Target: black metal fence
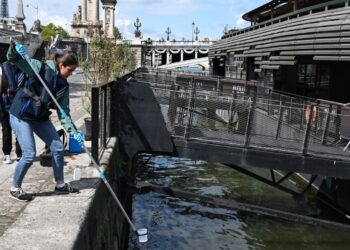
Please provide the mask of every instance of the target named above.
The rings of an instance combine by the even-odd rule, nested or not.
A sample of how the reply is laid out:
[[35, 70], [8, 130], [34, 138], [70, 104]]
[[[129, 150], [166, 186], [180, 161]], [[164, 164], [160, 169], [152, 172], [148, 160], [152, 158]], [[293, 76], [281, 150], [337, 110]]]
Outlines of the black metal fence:
[[91, 151], [92, 155], [97, 162], [99, 162], [99, 159], [106, 147], [109, 140], [113, 136], [113, 129], [115, 126], [116, 113], [114, 112], [116, 105], [116, 90], [118, 84], [122, 84], [130, 77], [134, 74], [138, 72], [138, 70], [134, 71], [134, 72], [127, 74], [122, 77], [118, 78], [114, 81], [92, 86], [91, 93], [91, 115], [92, 123], [91, 146]]
[[99, 161], [99, 157], [103, 151], [106, 147], [108, 140], [111, 136], [111, 114], [112, 92], [113, 86], [117, 83], [114, 81], [95, 86], [93, 86], [91, 90], [91, 112], [92, 124], [91, 145], [91, 149], [92, 155], [97, 162]]

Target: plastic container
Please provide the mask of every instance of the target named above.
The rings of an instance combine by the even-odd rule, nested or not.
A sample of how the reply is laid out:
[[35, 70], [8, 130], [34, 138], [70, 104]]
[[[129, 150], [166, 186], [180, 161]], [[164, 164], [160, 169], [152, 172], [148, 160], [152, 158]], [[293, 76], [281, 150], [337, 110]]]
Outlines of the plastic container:
[[73, 174], [73, 180], [76, 180], [77, 181], [81, 179], [81, 172], [80, 168], [75, 168]]
[[82, 148], [79, 143], [78, 143], [76, 139], [73, 138], [73, 136], [69, 136], [69, 149], [68, 149], [70, 153], [81, 153], [82, 149]]

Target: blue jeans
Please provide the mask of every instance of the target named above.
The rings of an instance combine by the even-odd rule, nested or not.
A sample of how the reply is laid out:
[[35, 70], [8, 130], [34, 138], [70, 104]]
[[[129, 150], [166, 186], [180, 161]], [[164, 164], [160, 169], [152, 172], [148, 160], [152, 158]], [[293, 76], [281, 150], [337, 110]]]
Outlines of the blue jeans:
[[22, 151], [22, 156], [15, 169], [13, 180], [13, 185], [17, 187], [21, 187], [24, 178], [28, 170], [32, 165], [35, 159], [36, 155], [36, 149], [34, 137], [34, 133], [48, 145], [52, 153], [52, 163], [54, 175], [56, 181], [64, 181], [64, 175], [63, 171], [64, 167], [64, 147], [51, 121], [27, 121], [19, 119], [11, 114], [10, 115], [10, 123], [12, 128], [15, 133], [21, 147]]

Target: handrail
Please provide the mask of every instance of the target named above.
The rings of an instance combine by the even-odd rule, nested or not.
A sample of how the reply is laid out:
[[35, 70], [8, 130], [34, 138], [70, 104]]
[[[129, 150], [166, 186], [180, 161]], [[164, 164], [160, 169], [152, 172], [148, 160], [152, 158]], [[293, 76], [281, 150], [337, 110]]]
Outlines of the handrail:
[[[348, 155], [338, 143], [343, 138], [350, 138], [350, 133], [346, 129], [350, 121], [350, 111], [343, 109], [347, 104], [321, 99], [308, 98], [281, 91], [274, 91], [268, 88], [256, 86], [250, 86], [246, 84], [238, 91], [233, 88], [223, 88], [219, 84], [220, 79], [204, 81], [200, 85], [201, 79], [197, 83], [195, 75], [179, 81], [174, 75], [164, 72], [141, 72], [135, 74], [134, 79], [141, 82], [148, 83], [160, 105], [168, 106], [169, 114], [162, 113], [170, 134], [176, 137], [182, 137], [188, 140], [194, 140], [201, 139], [211, 141], [234, 144], [241, 147], [261, 149], [262, 148], [274, 151], [290, 152], [300, 155], [310, 155], [320, 157], [326, 156], [333, 159], [347, 159]], [[166, 106], [161, 112], [166, 112]], [[198, 122], [203, 119], [208, 122]], [[242, 87], [238, 82], [236, 86]]]

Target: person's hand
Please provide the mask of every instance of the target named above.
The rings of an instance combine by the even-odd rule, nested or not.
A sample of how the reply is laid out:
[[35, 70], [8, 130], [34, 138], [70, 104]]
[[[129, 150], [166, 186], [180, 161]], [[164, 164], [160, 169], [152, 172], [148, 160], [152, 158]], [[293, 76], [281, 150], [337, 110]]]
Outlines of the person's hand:
[[84, 135], [82, 131], [79, 130], [74, 133], [73, 134], [73, 138], [78, 142], [80, 146], [83, 146], [84, 142]]
[[27, 51], [24, 45], [21, 44], [17, 42], [15, 44], [15, 48], [18, 53], [20, 54], [23, 59], [25, 59], [25, 58], [27, 55]]

